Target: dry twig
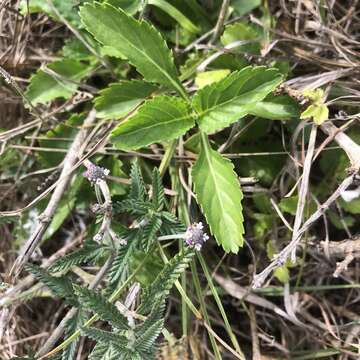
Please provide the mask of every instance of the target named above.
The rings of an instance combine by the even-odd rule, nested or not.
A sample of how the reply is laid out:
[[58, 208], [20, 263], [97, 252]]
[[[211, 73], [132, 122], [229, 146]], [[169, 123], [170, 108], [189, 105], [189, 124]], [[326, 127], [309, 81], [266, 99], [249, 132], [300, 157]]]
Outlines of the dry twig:
[[20, 251], [20, 254], [16, 260], [10, 272], [11, 274], [18, 275], [21, 271], [35, 249], [40, 242], [48, 227], [53, 217], [61, 199], [66, 189], [72, 178], [72, 170], [78, 159], [82, 157], [82, 152], [85, 150], [83, 146], [87, 136], [89, 126], [93, 124], [96, 118], [96, 114], [95, 110], [91, 110], [87, 117], [84, 121], [83, 126], [76, 136], [63, 162], [63, 168], [60, 176], [60, 180], [57, 185], [46, 208], [39, 217], [39, 222], [35, 230], [28, 240], [23, 246]]

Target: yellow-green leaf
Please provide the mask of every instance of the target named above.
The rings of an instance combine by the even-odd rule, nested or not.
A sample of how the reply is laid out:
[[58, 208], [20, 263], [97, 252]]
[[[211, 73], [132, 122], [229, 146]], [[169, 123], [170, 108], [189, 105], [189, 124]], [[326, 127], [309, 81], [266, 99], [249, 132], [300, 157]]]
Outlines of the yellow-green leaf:
[[206, 86], [219, 81], [226, 77], [230, 72], [230, 70], [226, 69], [223, 69], [219, 70], [215, 70], [198, 73], [195, 79], [195, 85], [200, 89]]
[[312, 118], [315, 124], [320, 125], [325, 121], [328, 120], [329, 112], [328, 107], [324, 104], [321, 105], [311, 104], [305, 111], [301, 113], [300, 118], [301, 119], [303, 119]]

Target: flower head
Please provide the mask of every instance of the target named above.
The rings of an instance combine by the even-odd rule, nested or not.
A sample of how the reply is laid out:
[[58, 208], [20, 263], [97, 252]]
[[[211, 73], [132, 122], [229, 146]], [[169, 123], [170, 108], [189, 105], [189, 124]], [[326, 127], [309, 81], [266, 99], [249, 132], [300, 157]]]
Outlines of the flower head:
[[104, 236], [100, 233], [98, 233], [94, 235], [93, 239], [94, 241], [100, 243], [103, 237]]
[[88, 160], [84, 161], [84, 165], [87, 169], [88, 170], [83, 173], [83, 176], [87, 178], [92, 184], [96, 184], [100, 182], [98, 181], [103, 181], [110, 172], [109, 170], [98, 166], [94, 164]]
[[194, 247], [197, 251], [200, 251], [205, 241], [206, 242], [209, 238], [209, 237], [203, 230], [203, 225], [200, 221], [199, 223], [194, 223], [187, 228], [184, 239], [185, 243], [190, 247]]

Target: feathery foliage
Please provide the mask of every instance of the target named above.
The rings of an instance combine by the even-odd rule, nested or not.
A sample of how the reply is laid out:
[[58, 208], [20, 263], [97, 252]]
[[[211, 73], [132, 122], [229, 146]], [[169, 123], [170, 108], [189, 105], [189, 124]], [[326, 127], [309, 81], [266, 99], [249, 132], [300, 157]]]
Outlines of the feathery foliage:
[[65, 299], [70, 305], [77, 306], [78, 302], [73, 289], [71, 280], [65, 276], [60, 276], [58, 277], [50, 275], [47, 271], [36, 265], [32, 264], [28, 264], [25, 269], [32, 274], [35, 278], [46, 285], [51, 291], [55, 296]]
[[80, 249], [60, 258], [49, 267], [49, 272], [65, 272], [69, 270], [73, 266], [91, 262], [95, 260], [99, 257], [103, 256], [108, 248], [103, 245], [91, 240], [85, 242], [84, 246]]

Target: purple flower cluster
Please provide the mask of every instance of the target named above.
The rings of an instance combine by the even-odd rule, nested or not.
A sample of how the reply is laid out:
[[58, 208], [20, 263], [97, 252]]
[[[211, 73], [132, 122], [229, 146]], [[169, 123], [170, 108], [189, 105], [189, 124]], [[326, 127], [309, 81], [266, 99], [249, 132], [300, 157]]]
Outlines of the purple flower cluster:
[[97, 184], [100, 182], [98, 181], [103, 181], [109, 173], [110, 171], [107, 169], [98, 166], [87, 160], [84, 162], [84, 166], [88, 169], [83, 174], [83, 176], [87, 178], [92, 184]]
[[203, 230], [203, 225], [200, 221], [199, 223], [193, 223], [192, 225], [188, 226], [184, 239], [185, 243], [190, 247], [194, 247], [197, 251], [200, 251], [203, 245], [209, 238], [209, 237]]

